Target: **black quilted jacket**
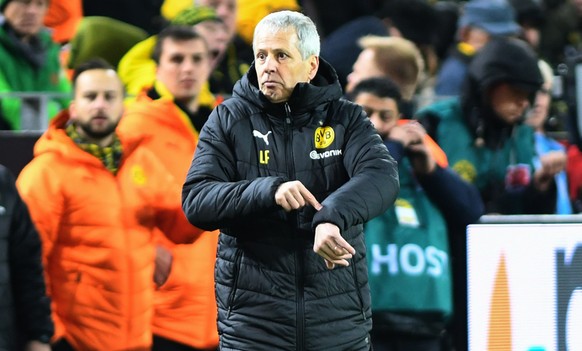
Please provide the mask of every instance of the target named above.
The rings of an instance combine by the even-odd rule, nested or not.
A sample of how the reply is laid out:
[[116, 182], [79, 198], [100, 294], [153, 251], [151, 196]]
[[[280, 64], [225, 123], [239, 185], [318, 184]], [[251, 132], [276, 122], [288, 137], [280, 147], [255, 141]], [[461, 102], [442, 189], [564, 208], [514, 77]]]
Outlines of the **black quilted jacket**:
[[54, 329], [50, 312], [50, 300], [46, 297], [41, 258], [41, 246], [38, 234], [32, 223], [27, 209], [17, 193], [13, 177], [6, 168], [0, 165], [0, 351], [20, 350], [19, 343], [31, 340], [36, 340], [48, 342], [52, 336]]
[[[351, 350], [368, 350], [371, 325], [370, 301], [362, 223], [383, 212], [396, 198], [399, 188], [396, 164], [360, 107], [340, 98], [342, 93], [335, 71], [322, 59], [317, 76], [310, 84], [299, 83], [287, 103], [272, 104], [258, 91], [254, 66], [235, 86], [233, 98], [226, 100], [214, 110], [201, 132], [197, 150], [183, 189], [183, 208], [190, 221], [200, 228], [221, 230], [216, 268], [216, 290], [219, 312], [218, 321], [221, 350]], [[327, 270], [322, 258], [313, 252], [314, 227], [324, 221], [338, 225], [344, 238], [358, 251], [348, 266]], [[278, 186], [288, 180], [300, 180], [324, 206], [317, 214], [311, 206], [288, 213], [275, 204], [274, 195]]]

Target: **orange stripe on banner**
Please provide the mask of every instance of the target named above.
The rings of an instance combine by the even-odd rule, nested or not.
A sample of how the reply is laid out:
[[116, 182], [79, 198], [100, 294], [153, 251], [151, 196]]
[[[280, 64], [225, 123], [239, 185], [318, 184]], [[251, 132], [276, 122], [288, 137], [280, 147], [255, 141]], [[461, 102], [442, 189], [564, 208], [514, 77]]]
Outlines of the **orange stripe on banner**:
[[489, 324], [488, 351], [508, 351], [512, 349], [511, 313], [510, 298], [509, 288], [505, 256], [502, 254], [500, 258], [499, 266], [496, 274], [490, 308]]

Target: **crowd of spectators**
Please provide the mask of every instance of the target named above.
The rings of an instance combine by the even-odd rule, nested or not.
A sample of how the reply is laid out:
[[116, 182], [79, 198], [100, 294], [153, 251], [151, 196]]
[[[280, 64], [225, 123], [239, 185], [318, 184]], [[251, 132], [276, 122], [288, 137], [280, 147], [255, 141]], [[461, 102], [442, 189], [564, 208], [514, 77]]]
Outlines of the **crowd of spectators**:
[[[467, 349], [465, 227], [484, 214], [545, 214], [568, 215], [582, 212], [582, 140], [578, 115], [576, 64], [582, 60], [582, 1], [572, 0], [275, 0], [98, 0], [0, 0], [0, 139], [26, 131], [36, 133], [35, 158], [69, 136], [66, 147], [71, 150], [104, 138], [87, 139], [73, 127], [80, 100], [79, 88], [93, 95], [98, 76], [87, 87], [78, 85], [79, 68], [93, 61], [93, 73], [114, 72], [102, 104], [117, 104], [121, 141], [139, 139], [139, 148], [152, 155], [174, 181], [183, 183], [202, 129], [212, 110], [231, 97], [236, 84], [254, 66], [253, 35], [256, 24], [267, 14], [282, 10], [301, 11], [315, 22], [321, 39], [321, 58], [333, 66], [345, 98], [362, 107], [398, 165], [402, 194], [390, 209], [364, 226], [369, 248], [405, 244], [404, 235], [422, 235], [425, 241], [405, 240], [416, 245], [441, 247], [450, 270], [429, 290], [421, 290], [435, 277], [382, 276], [380, 270], [371, 278], [374, 324], [378, 350], [463, 350]], [[151, 262], [140, 262], [142, 269], [112, 266], [122, 278], [134, 274], [152, 274], [152, 290], [141, 289], [140, 301], [151, 301], [151, 327], [143, 329], [153, 336], [126, 341], [136, 349], [211, 350], [218, 348], [212, 275], [219, 232], [180, 228], [187, 240], [174, 240], [161, 227], [151, 230], [151, 248], [139, 241], [139, 249], [152, 254]], [[25, 235], [41, 237], [48, 295], [52, 300], [54, 326], [38, 327], [29, 337], [42, 345], [51, 341], [62, 350], [110, 347], [104, 340], [91, 344], [94, 332], [67, 332], [70, 315], [65, 300], [76, 298], [69, 290], [72, 278], [83, 284], [81, 266], [95, 263], [57, 246], [58, 233], [86, 224], [69, 216], [80, 208], [87, 216], [107, 203], [73, 197], [79, 208], [62, 201], [73, 165], [60, 168], [50, 174], [40, 168], [51, 168], [50, 159], [31, 161], [23, 174], [12, 169], [39, 233], [27, 228]], [[112, 155], [97, 155], [105, 166], [115, 164], [103, 177], [125, 172], [138, 177], [111, 145], [98, 145]], [[142, 220], [156, 222], [155, 207], [150, 196], [139, 204], [120, 202]], [[60, 271], [54, 260], [72, 255], [77, 264]], [[112, 333], [111, 325], [72, 320]], [[419, 294], [398, 294], [399, 283], [410, 287]], [[98, 289], [127, 293], [99, 281]], [[119, 224], [114, 235], [123, 236], [128, 229]], [[135, 246], [123, 245], [117, 250], [136, 250]], [[115, 97], [118, 80], [124, 93]], [[110, 193], [124, 192], [109, 183]], [[173, 196], [169, 208], [180, 207]], [[99, 198], [100, 190], [95, 188], [91, 198]], [[55, 281], [68, 288], [59, 292]], [[92, 221], [92, 226], [105, 226], [101, 221]], [[44, 331], [55, 331], [51, 340]], [[108, 308], [115, 303], [99, 301]], [[0, 148], [0, 154], [14, 153]]]

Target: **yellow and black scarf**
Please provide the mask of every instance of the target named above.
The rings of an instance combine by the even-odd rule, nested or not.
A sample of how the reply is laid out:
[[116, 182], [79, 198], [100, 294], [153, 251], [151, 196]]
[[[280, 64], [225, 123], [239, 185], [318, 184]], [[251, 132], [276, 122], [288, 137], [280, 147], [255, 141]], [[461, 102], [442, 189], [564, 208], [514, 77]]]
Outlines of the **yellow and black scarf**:
[[112, 144], [109, 146], [102, 147], [94, 143], [90, 142], [85, 138], [79, 134], [74, 123], [70, 123], [66, 128], [66, 133], [81, 149], [98, 158], [111, 173], [116, 174], [118, 170], [122, 155], [122, 146], [120, 140], [115, 133]]

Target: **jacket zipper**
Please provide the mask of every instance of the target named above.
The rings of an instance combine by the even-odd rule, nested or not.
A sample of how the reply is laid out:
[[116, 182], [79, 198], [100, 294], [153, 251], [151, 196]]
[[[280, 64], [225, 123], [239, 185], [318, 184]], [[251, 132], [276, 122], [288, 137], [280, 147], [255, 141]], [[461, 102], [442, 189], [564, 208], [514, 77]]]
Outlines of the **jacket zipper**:
[[[297, 243], [297, 247], [295, 255], [296, 288], [297, 300], [296, 308], [297, 320], [296, 345], [296, 351], [301, 351], [305, 350], [304, 341], [305, 343], [304, 331], [305, 327], [304, 322], [304, 280], [303, 276], [304, 272], [304, 265], [303, 248], [300, 239]], [[293, 133], [291, 113], [291, 109], [287, 101], [284, 105], [285, 111], [285, 129], [287, 165], [287, 171], [290, 179], [295, 179], [295, 173], [293, 149]], [[295, 223], [295, 227], [299, 227], [297, 212], [293, 212], [294, 217], [289, 220]]]
[[[120, 174], [125, 167], [125, 163], [127, 156], [124, 152], [119, 163], [118, 170], [116, 174], [111, 173], [109, 170], [103, 167], [104, 171], [108, 173], [113, 179], [116, 185], [121, 202], [124, 208], [126, 200], [120, 181], [121, 176]], [[135, 287], [131, 279], [128, 278], [126, 287], [127, 289], [127, 294], [125, 301], [126, 313], [128, 314], [124, 317], [132, 316], [132, 301], [128, 296], [133, 296]], [[132, 326], [131, 322], [124, 325], [124, 336], [123, 345], [129, 345]], [[133, 272], [133, 267], [130, 256], [126, 251], [125, 256], [126, 266], [127, 272]], [[126, 250], [131, 248], [130, 236], [124, 234], [124, 247]], [[124, 232], [127, 232], [126, 222], [124, 218], [120, 218]]]

